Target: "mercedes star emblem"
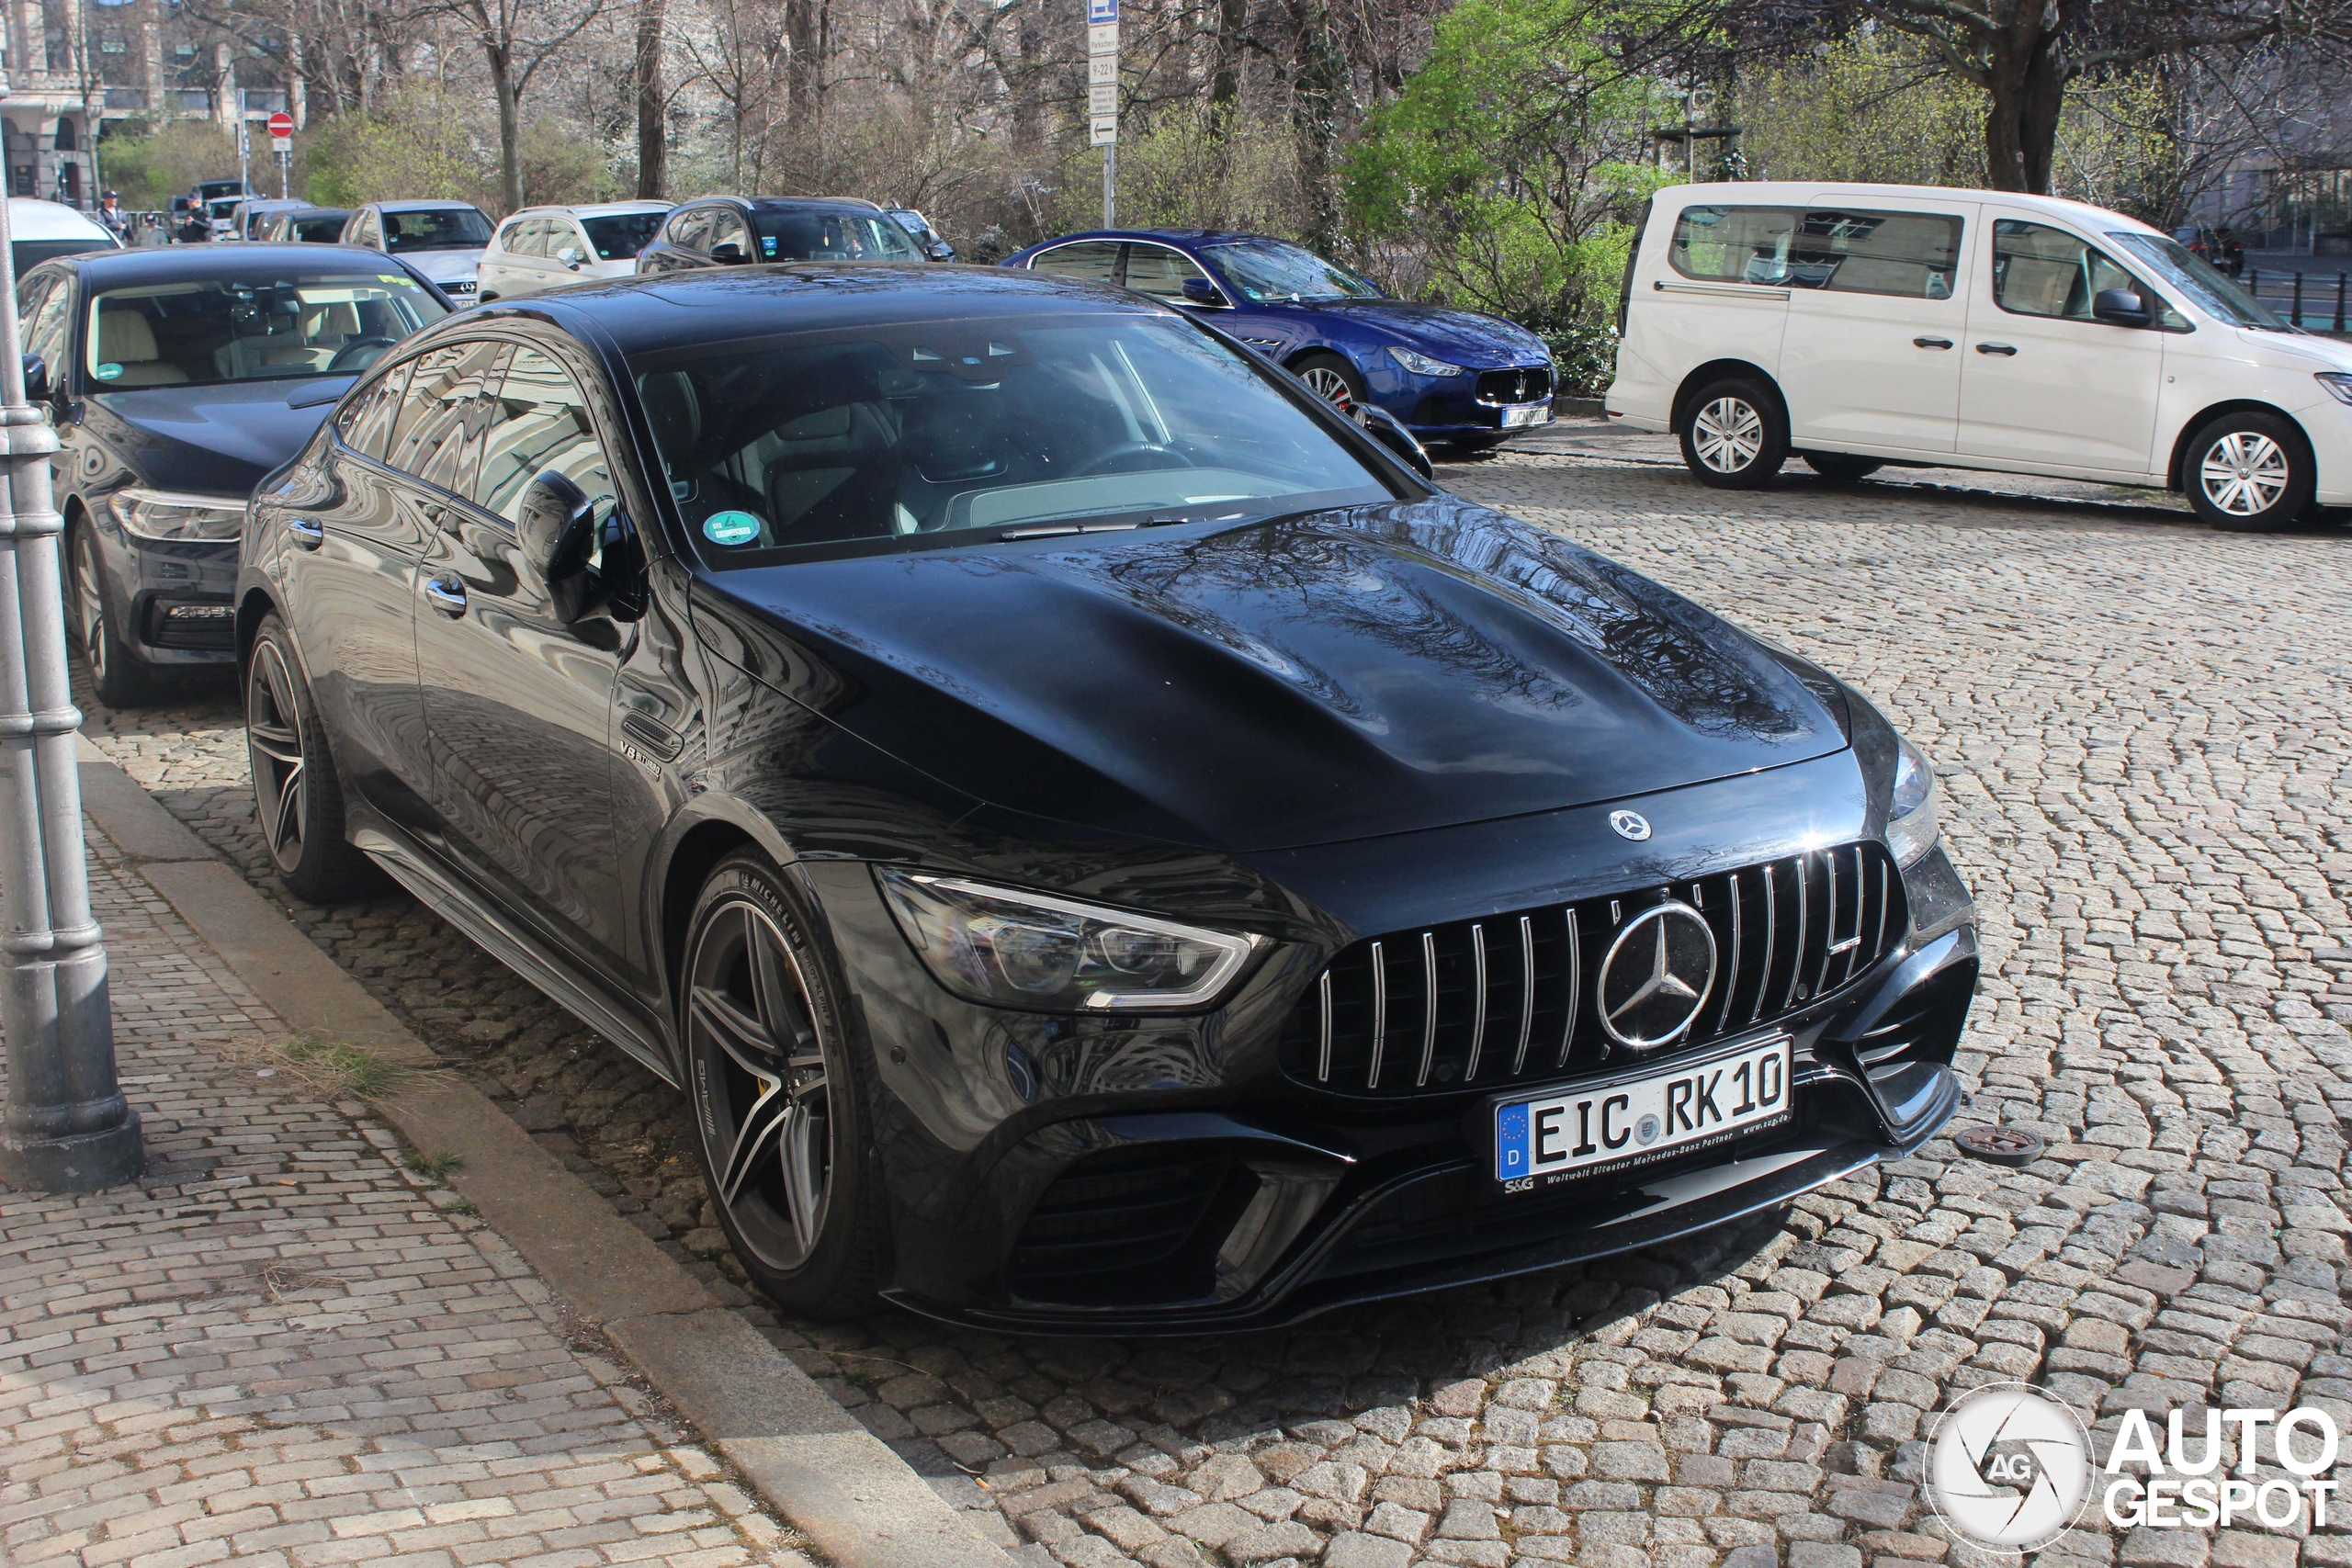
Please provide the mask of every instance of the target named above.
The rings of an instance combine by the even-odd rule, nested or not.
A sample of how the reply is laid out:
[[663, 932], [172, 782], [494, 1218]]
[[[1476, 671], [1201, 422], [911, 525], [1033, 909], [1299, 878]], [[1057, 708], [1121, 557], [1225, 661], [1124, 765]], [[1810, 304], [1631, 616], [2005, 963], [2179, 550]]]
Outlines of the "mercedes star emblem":
[[1652, 828], [1647, 819], [1638, 813], [1628, 810], [1619, 810], [1611, 813], [1609, 819], [1611, 828], [1627, 840], [1637, 841], [1646, 840], [1651, 837]]
[[1711, 988], [1717, 962], [1715, 940], [1709, 923], [1695, 908], [1678, 901], [1668, 901], [1637, 913], [1620, 930], [1602, 961], [1598, 978], [1598, 1006], [1604, 1030], [1612, 1041], [1634, 1051], [1654, 1049], [1680, 1038], [1695, 1021]]

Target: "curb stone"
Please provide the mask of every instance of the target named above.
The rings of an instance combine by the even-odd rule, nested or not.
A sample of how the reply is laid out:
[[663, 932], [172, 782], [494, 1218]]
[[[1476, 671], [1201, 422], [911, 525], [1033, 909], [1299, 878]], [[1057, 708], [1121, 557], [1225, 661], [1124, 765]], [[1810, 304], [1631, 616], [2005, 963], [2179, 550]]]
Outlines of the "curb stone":
[[[1012, 1559], [983, 1537], [898, 1454], [869, 1432], [803, 1372], [544, 1150], [491, 1100], [453, 1075], [436, 1074], [376, 1108], [413, 1146], [459, 1156], [447, 1185], [468, 1199], [556, 1292], [606, 1336], [663, 1396], [787, 1519], [839, 1568], [1012, 1568]], [[137, 871], [290, 1029], [364, 1046], [397, 1066], [423, 1069], [441, 1066], [431, 1051], [122, 770], [83, 739], [79, 768], [85, 814], [133, 862]]]

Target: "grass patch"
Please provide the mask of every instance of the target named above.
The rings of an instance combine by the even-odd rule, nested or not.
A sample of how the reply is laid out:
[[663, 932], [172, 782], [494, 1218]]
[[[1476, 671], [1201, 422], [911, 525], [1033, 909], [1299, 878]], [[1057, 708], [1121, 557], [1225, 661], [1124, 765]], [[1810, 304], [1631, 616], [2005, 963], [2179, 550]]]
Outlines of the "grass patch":
[[463, 1166], [463, 1157], [447, 1150], [429, 1153], [411, 1149], [402, 1156], [407, 1168], [419, 1176], [436, 1181], [444, 1181], [450, 1173]]
[[479, 1207], [472, 1201], [461, 1198], [442, 1207], [442, 1212], [449, 1214], [466, 1216], [474, 1216], [480, 1213]]
[[232, 1057], [252, 1065], [258, 1073], [275, 1073], [293, 1079], [319, 1098], [375, 1101], [390, 1098], [419, 1076], [415, 1070], [388, 1061], [368, 1047], [303, 1033], [271, 1039], [248, 1039], [233, 1043], [228, 1053]]

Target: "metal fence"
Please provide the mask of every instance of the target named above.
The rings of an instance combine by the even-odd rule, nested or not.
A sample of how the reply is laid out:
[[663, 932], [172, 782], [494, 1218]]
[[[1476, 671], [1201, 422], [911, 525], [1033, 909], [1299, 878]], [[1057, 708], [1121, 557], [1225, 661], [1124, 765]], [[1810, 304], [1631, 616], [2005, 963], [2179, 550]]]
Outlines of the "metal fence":
[[2346, 307], [2352, 306], [2352, 275], [2344, 271], [2314, 272], [2248, 269], [2239, 280], [2243, 288], [2290, 321], [2310, 332], [2343, 334], [2352, 331]]

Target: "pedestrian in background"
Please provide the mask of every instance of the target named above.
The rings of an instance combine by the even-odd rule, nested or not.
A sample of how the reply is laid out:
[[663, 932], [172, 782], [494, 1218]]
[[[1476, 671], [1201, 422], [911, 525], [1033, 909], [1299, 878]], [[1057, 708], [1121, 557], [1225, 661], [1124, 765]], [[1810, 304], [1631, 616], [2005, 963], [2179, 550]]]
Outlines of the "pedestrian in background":
[[104, 192], [96, 216], [97, 220], [120, 242], [128, 243], [129, 220], [120, 208], [119, 193], [111, 188]]

